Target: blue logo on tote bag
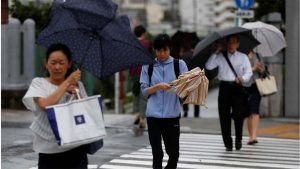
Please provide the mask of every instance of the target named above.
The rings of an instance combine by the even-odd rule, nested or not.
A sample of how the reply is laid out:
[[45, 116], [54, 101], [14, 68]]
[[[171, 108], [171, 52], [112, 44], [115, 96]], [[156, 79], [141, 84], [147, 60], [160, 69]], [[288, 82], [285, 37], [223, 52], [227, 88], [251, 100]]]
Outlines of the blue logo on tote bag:
[[85, 122], [85, 120], [84, 115], [76, 115], [78, 116], [74, 116], [76, 126], [77, 125], [84, 124]]

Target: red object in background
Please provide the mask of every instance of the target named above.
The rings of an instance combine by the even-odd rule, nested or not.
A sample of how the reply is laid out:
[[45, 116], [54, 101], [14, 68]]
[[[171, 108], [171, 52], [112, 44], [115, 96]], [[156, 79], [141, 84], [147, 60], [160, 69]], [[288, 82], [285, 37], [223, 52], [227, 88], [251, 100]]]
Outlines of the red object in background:
[[7, 24], [8, 22], [9, 11], [8, 4], [8, 0], [1, 0], [1, 24]]

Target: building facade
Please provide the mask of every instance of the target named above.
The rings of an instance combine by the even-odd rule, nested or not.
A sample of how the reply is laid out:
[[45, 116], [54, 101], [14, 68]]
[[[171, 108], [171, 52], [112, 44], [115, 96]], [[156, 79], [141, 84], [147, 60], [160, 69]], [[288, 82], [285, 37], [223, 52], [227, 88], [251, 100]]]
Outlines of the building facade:
[[236, 8], [234, 0], [200, 0], [202, 1], [196, 0], [180, 0], [179, 3], [181, 19], [181, 30], [194, 31], [200, 32], [203, 31], [208, 31], [228, 27], [235, 25], [235, 16], [234, 12]]

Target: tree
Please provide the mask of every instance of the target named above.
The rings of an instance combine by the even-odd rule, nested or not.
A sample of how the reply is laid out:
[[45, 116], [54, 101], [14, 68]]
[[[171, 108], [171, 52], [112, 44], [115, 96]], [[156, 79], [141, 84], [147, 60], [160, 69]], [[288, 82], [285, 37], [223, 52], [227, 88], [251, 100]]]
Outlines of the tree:
[[32, 1], [29, 2], [28, 5], [24, 5], [19, 1], [21, 0], [12, 0], [12, 5], [9, 10], [12, 17], [17, 18], [22, 22], [28, 18], [29, 18], [33, 19], [36, 23], [36, 33], [40, 33], [44, 27], [45, 27], [48, 22], [50, 13], [51, 4], [49, 3], [38, 5]]

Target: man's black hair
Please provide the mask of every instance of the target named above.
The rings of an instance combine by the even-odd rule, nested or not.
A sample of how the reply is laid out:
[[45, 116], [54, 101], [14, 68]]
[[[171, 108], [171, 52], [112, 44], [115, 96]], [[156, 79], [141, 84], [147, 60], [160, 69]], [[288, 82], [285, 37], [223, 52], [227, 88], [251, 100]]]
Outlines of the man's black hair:
[[142, 34], [146, 33], [146, 30], [144, 26], [143, 25], [139, 25], [134, 28], [134, 33], [136, 37], [138, 37], [142, 36]]
[[235, 38], [237, 39], [237, 42], [241, 41], [240, 40], [240, 38], [238, 34], [234, 34], [232, 35], [227, 36], [226, 41], [227, 42], [230, 40], [228, 39]]
[[166, 49], [167, 47], [171, 48], [171, 41], [170, 37], [166, 34], [159, 34], [159, 36], [158, 34], [154, 40], [153, 46], [155, 50]]

